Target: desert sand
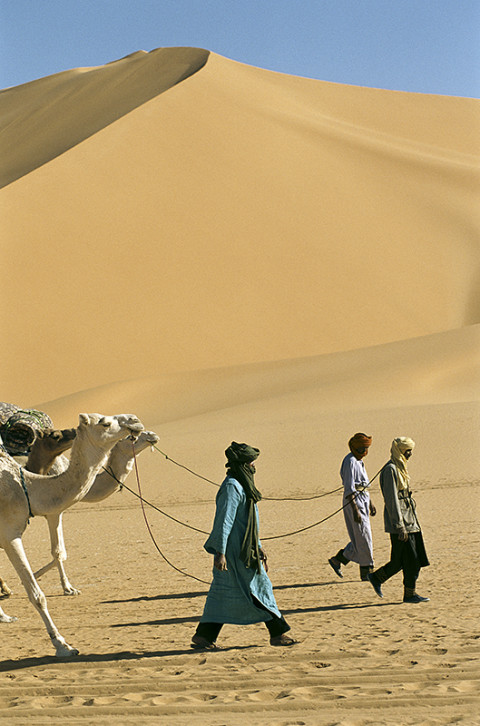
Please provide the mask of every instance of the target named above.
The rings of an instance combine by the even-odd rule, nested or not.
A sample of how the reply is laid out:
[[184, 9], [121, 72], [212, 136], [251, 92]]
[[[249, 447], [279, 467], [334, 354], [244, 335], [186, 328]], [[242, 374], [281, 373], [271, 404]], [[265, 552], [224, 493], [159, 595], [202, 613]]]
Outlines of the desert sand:
[[[0, 574], [15, 592], [0, 605], [18, 621], [0, 624], [0, 723], [157, 724], [231, 726], [334, 726], [479, 724], [479, 577], [475, 559], [479, 541], [480, 435], [479, 176], [480, 107], [477, 100], [354, 87], [272, 73], [195, 48], [167, 48], [137, 53], [102, 67], [71, 70], [0, 92], [0, 208], [2, 235], [2, 400], [47, 411], [57, 427], [76, 426], [79, 412], [134, 413], [161, 437], [156, 450], [143, 452], [126, 485], [165, 513], [202, 531], [189, 530], [148, 505], [145, 513], [157, 546], [169, 561], [194, 579], [171, 568], [152, 542], [138, 499], [127, 489], [98, 504], [79, 503], [66, 512], [67, 573], [82, 595], [65, 598], [53, 570], [40, 579], [52, 614], [64, 637], [81, 651], [74, 659], [56, 659], [43, 626], [6, 555], [1, 556]], [[418, 591], [432, 599], [423, 605], [404, 606], [400, 574], [386, 584], [382, 601], [351, 564], [340, 581], [326, 562], [347, 540], [341, 513], [299, 534], [289, 534], [323, 519], [341, 507], [338, 472], [350, 436], [358, 430], [374, 436], [366, 463], [371, 479], [388, 458], [392, 437], [408, 434], [417, 444], [409, 466], [431, 565], [420, 573]], [[260, 447], [256, 483], [267, 499], [260, 503], [261, 530], [277, 600], [300, 643], [289, 649], [271, 648], [264, 626], [225, 626], [216, 652], [194, 652], [188, 647], [208, 589], [212, 562], [202, 547], [213, 518], [216, 487], [224, 476], [224, 450], [233, 439]], [[34, 570], [50, 558], [45, 520], [34, 517], [23, 537]], [[376, 564], [385, 562], [389, 551], [377, 478], [371, 492], [380, 514], [372, 520]]]

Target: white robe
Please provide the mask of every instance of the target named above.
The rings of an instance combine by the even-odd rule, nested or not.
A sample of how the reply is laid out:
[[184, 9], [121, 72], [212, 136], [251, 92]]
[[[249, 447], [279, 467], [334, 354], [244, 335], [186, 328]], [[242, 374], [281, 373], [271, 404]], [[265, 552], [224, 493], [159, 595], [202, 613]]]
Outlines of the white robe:
[[[370, 500], [368, 488], [363, 491], [358, 490], [369, 486], [369, 480], [363, 461], [357, 460], [351, 452], [343, 460], [340, 472], [344, 489], [343, 500], [345, 521], [350, 541], [343, 551], [345, 558], [362, 566], [373, 566], [373, 546], [369, 512]], [[352, 506], [348, 502], [350, 495], [356, 493], [355, 499], [361, 518], [360, 524], [354, 521]]]

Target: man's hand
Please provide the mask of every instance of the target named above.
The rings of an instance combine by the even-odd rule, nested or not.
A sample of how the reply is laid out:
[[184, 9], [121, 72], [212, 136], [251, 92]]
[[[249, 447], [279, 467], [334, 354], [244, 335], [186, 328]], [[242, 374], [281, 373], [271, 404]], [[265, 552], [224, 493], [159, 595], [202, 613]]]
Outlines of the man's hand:
[[215, 556], [214, 557], [214, 567], [219, 570], [222, 571], [227, 571], [227, 563], [226, 559], [225, 554], [217, 552]]
[[369, 508], [370, 514], [372, 517], [376, 515], [376, 508], [372, 502], [370, 502]]
[[355, 500], [355, 495], [351, 494], [348, 499], [353, 511], [353, 517], [355, 522], [357, 523], [361, 523], [361, 515]]
[[398, 537], [400, 541], [405, 542], [408, 540], [408, 533], [405, 529], [401, 529], [398, 533]]
[[268, 572], [267, 554], [266, 553], [263, 549], [262, 547], [260, 550], [260, 559], [263, 564], [265, 571]]

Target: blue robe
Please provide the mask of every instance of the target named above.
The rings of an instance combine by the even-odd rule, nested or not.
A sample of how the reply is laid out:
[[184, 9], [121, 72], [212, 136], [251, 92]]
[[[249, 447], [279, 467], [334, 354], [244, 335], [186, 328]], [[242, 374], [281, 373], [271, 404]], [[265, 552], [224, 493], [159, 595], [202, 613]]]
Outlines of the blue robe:
[[[271, 582], [262, 565], [260, 574], [255, 568], [247, 568], [239, 556], [247, 525], [248, 515], [247, 499], [243, 488], [237, 480], [227, 476], [219, 489], [216, 499], [216, 511], [212, 531], [204, 546], [207, 552], [214, 555], [218, 552], [225, 554], [227, 562], [227, 572], [213, 568], [213, 578], [200, 622], [243, 624], [249, 624], [271, 620], [271, 614], [281, 617], [275, 599]], [[252, 596], [258, 600], [269, 612], [261, 609], [255, 605]], [[258, 510], [255, 504], [255, 511], [258, 524]]]
[[[350, 539], [349, 543], [343, 551], [345, 558], [362, 566], [373, 566], [373, 547], [369, 513], [370, 499], [368, 488], [370, 486], [364, 463], [356, 458], [351, 452], [343, 460], [340, 472], [344, 488], [343, 501], [345, 522]], [[361, 523], [355, 522], [351, 505], [347, 503], [349, 495], [356, 493], [355, 499], [361, 518]]]

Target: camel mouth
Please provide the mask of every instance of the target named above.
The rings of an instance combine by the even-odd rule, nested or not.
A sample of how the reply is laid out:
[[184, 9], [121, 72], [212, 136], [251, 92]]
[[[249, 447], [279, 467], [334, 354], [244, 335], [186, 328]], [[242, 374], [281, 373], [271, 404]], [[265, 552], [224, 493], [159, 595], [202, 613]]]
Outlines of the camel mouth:
[[139, 421], [138, 423], [134, 423], [126, 425], [125, 428], [129, 429], [130, 435], [131, 436], [137, 438], [139, 434], [143, 431], [144, 427], [143, 426]]

